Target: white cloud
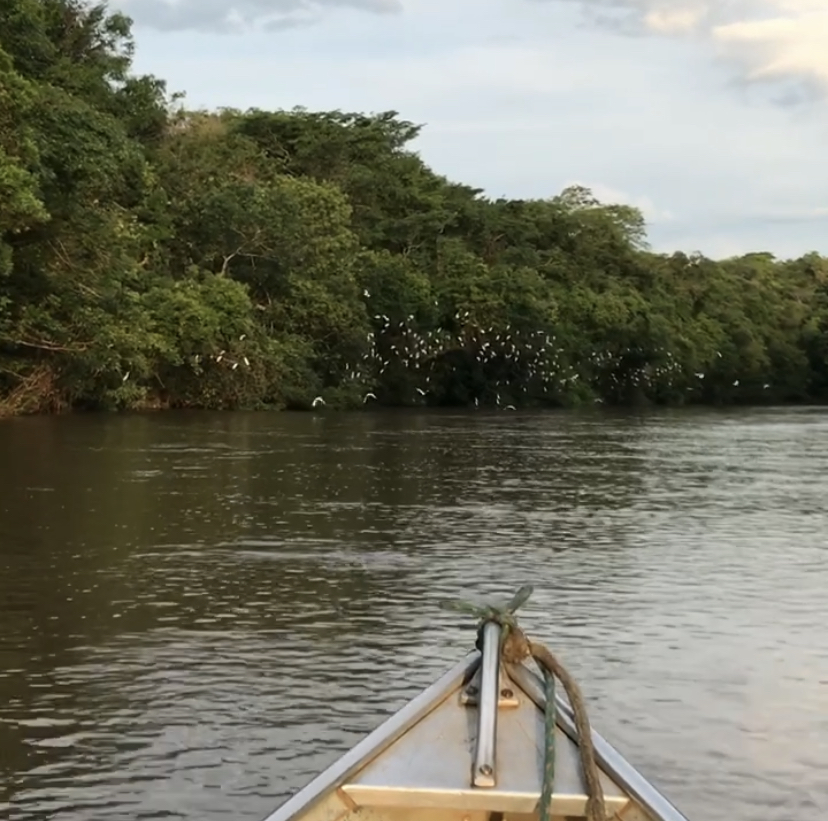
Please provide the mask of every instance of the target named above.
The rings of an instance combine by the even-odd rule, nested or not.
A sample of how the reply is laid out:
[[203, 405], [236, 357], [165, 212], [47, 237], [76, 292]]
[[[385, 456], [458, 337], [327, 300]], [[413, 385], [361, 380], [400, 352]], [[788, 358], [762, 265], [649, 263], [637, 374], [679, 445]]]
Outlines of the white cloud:
[[676, 8], [655, 8], [647, 11], [644, 17], [644, 24], [651, 31], [662, 34], [684, 34], [693, 32], [705, 16], [705, 10], [689, 7], [678, 7]]
[[687, 0], [573, 0], [580, 6], [610, 25], [634, 23], [639, 29], [658, 35], [692, 35], [713, 45], [721, 57], [735, 64], [744, 80], [787, 80], [804, 81], [828, 95], [828, 2], [823, 0]]
[[828, 92], [828, 7], [821, 10], [803, 11], [759, 20], [739, 21], [716, 26], [712, 30], [713, 37], [726, 54], [738, 60], [746, 68], [748, 80], [765, 79], [803, 78], [815, 82]]
[[[720, 56], [738, 66], [741, 78], [749, 81], [790, 80], [804, 81], [828, 94], [828, 0], [529, 0], [535, 6], [547, 3], [574, 3], [589, 11], [597, 19], [612, 25], [632, 23], [640, 29], [661, 36], [694, 36], [712, 44]], [[331, 10], [348, 8], [378, 14], [405, 12], [411, 16], [436, 13], [438, 6], [431, 0], [230, 0], [119, 0], [118, 7], [138, 20], [141, 25], [163, 30], [236, 31], [259, 27], [274, 29], [320, 22]], [[474, 25], [475, 4], [452, 0], [463, 11], [457, 25]], [[521, 17], [521, 0], [508, 0], [515, 17]]]
[[187, 30], [227, 32], [240, 32], [250, 28], [263, 27], [267, 29], [276, 29], [318, 22], [325, 12], [337, 7], [357, 9], [381, 14], [402, 12], [402, 0], [229, 0], [131, 0], [121, 0], [117, 4], [119, 10], [135, 18], [141, 25], [165, 31]]

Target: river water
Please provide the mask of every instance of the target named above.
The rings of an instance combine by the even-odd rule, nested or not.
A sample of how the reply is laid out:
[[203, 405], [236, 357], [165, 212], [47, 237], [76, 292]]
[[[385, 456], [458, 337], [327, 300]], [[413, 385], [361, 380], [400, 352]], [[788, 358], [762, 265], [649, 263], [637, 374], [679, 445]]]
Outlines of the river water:
[[70, 821], [161, 819], [258, 821], [470, 648], [474, 629], [468, 618], [439, 609], [440, 599], [505, 597], [529, 580], [537, 587], [521, 619], [528, 632], [552, 646], [583, 684], [595, 726], [694, 821], [794, 821], [828, 814], [828, 411], [807, 408], [626, 414], [521, 413], [175, 414], [18, 419], [0, 423], [0, 817]]

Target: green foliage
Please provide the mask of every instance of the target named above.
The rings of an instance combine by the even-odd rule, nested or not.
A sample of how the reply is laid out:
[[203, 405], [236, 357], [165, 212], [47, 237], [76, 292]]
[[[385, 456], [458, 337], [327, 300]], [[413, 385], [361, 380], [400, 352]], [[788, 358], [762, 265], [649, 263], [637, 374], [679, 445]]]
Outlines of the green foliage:
[[453, 183], [431, 171], [410, 147], [420, 128], [390, 112], [371, 115], [344, 112], [176, 111], [161, 79], [130, 74], [133, 45], [128, 18], [78, 0], [7, 0], [0, 8], [0, 413], [153, 407], [308, 408], [322, 395], [326, 407], [361, 407], [372, 404], [570, 405], [583, 402], [640, 403], [811, 401], [828, 399], [828, 261], [815, 254], [783, 262], [760, 252], [717, 262], [700, 256], [651, 254], [644, 219], [635, 207], [599, 202], [588, 189], [574, 186], [547, 200], [488, 200], [476, 189]]

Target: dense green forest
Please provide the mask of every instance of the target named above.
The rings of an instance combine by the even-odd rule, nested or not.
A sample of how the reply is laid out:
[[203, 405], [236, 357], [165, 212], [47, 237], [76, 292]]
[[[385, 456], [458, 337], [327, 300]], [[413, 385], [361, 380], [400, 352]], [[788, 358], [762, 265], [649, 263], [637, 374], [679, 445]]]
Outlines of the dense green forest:
[[547, 200], [491, 200], [430, 170], [410, 147], [420, 130], [394, 113], [186, 111], [158, 78], [132, 74], [130, 19], [78, 0], [5, 0], [0, 8], [0, 415], [78, 409], [310, 407], [319, 395], [327, 407], [362, 406], [364, 402], [402, 405], [557, 406], [600, 401], [614, 404], [815, 401], [828, 399], [828, 260], [814, 253], [786, 262], [762, 252], [716, 262], [699, 255], [650, 253], [642, 214], [630, 206], [598, 203], [587, 189], [571, 188]]

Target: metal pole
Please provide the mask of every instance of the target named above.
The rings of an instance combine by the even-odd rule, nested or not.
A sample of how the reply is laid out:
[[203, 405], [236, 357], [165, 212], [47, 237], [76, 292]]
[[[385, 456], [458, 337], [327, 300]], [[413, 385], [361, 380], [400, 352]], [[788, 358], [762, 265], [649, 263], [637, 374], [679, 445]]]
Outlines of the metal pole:
[[482, 642], [483, 646], [480, 679], [480, 690], [478, 702], [478, 723], [472, 782], [475, 787], [494, 787], [496, 783], [496, 736], [499, 695], [500, 648], [501, 626], [491, 621], [483, 625]]

